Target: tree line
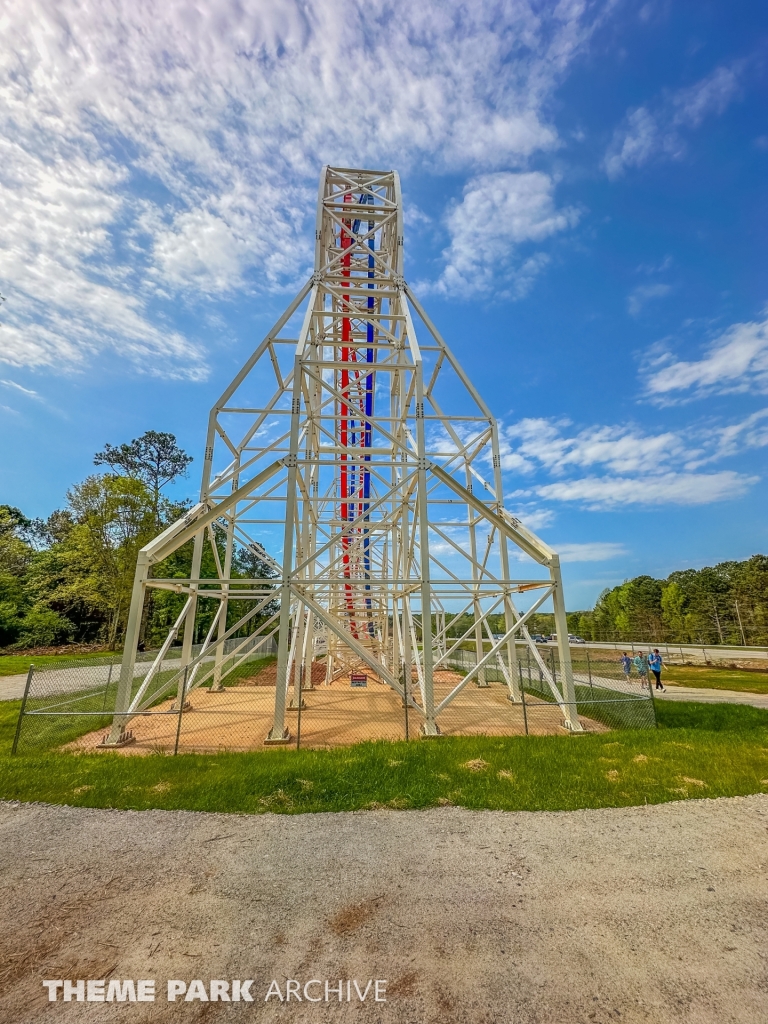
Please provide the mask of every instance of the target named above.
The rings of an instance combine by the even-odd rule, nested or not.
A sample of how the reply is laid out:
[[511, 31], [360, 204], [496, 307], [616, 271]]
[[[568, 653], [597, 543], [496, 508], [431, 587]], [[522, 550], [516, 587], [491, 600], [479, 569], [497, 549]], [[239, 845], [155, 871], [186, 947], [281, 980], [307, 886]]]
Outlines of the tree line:
[[586, 639], [612, 641], [633, 640], [697, 644], [768, 645], [768, 556], [757, 554], [746, 560], [721, 562], [713, 567], [675, 571], [664, 580], [642, 575], [602, 592], [593, 610], [568, 615], [569, 628]]
[[[186, 474], [192, 458], [179, 447], [173, 434], [149, 431], [133, 441], [116, 446], [109, 444], [93, 458], [98, 471], [68, 490], [65, 505], [44, 520], [28, 518], [19, 508], [0, 504], [0, 649], [22, 649], [78, 643], [117, 647], [121, 644], [127, 621], [136, 560], [140, 548], [185, 512], [190, 505], [167, 499], [164, 488]], [[568, 629], [587, 640], [768, 645], [768, 556], [758, 554], [744, 561], [725, 561], [713, 567], [675, 571], [664, 580], [642, 575], [602, 592], [593, 610], [568, 613]], [[142, 621], [140, 643], [149, 649], [162, 643], [184, 604], [185, 596], [162, 590], [150, 590]], [[232, 563], [232, 578], [272, 579], [275, 574], [270, 561], [257, 545], [236, 547]], [[189, 578], [193, 548], [191, 541], [154, 568], [156, 577]], [[218, 604], [212, 599], [201, 599], [195, 641], [206, 634]], [[529, 619], [529, 632], [549, 634], [554, 630], [554, 616], [540, 612]], [[449, 636], [462, 636], [472, 625], [472, 616], [447, 614]], [[202, 578], [216, 578], [216, 562], [210, 544], [203, 547]], [[247, 602], [229, 606], [228, 627], [249, 609]], [[278, 608], [274, 601], [246, 627], [251, 631]], [[504, 632], [503, 615], [491, 616], [489, 626], [496, 633]], [[224, 536], [215, 535], [220, 561], [224, 556]]]
[[[119, 647], [125, 630], [138, 551], [187, 510], [190, 504], [167, 499], [163, 489], [186, 473], [192, 458], [179, 447], [173, 434], [149, 431], [127, 444], [108, 445], [94, 456], [94, 466], [102, 468], [68, 490], [64, 507], [53, 512], [47, 519], [31, 519], [16, 507], [0, 504], [0, 649], [23, 649], [76, 643]], [[151, 589], [145, 606], [140, 635], [140, 645], [152, 648], [161, 644], [181, 610], [186, 596], [168, 591]], [[232, 577], [270, 579], [275, 573], [261, 549], [253, 546], [236, 548], [232, 564]], [[189, 578], [193, 550], [191, 541], [155, 567], [154, 575], [164, 578]], [[199, 635], [206, 634], [219, 603], [202, 598], [196, 628]], [[216, 563], [211, 545], [205, 545], [200, 578], [217, 578]], [[250, 607], [240, 601], [229, 608], [228, 627]], [[215, 536], [219, 559], [224, 560], [224, 537]], [[251, 631], [264, 619], [257, 617], [247, 625]], [[268, 605], [264, 614], [272, 614], [274, 608]]]
[[[673, 572], [665, 580], [642, 575], [602, 592], [592, 610], [571, 612], [567, 614], [568, 632], [596, 642], [641, 642], [738, 645], [768, 645], [768, 556], [757, 554], [744, 561], [729, 561], [697, 570], [689, 569]], [[554, 614], [537, 612], [527, 622], [530, 633], [548, 635], [555, 631]], [[461, 616], [446, 615], [449, 637], [463, 636], [473, 625], [473, 615], [465, 613]], [[501, 614], [489, 616], [489, 628], [495, 633], [504, 633], [504, 618]]]

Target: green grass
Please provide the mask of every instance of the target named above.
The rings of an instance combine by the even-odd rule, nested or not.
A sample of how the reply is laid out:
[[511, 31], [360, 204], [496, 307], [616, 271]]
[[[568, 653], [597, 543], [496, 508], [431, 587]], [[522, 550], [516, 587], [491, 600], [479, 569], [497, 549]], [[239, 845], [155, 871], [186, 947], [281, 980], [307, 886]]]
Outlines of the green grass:
[[329, 751], [275, 749], [244, 754], [127, 757], [116, 754], [78, 754], [50, 753], [10, 757], [9, 753], [20, 703], [0, 703], [0, 798], [94, 807], [183, 809], [240, 813], [344, 811], [374, 807], [421, 808], [449, 803], [475, 809], [522, 810], [570, 810], [578, 808], [639, 805], [687, 798], [733, 796], [768, 791], [768, 712], [746, 706], [658, 703], [659, 728], [597, 735], [505, 738], [470, 737], [395, 743], [370, 743]]
[[733, 669], [687, 666], [665, 666], [662, 676], [662, 680], [676, 686], [720, 689], [761, 694], [768, 694], [768, 673]]
[[[60, 706], [60, 711], [70, 711], [72, 706], [79, 712], [89, 712], [78, 717], [58, 717], [54, 715], [40, 715], [33, 717], [25, 717], [23, 729], [19, 739], [18, 752], [22, 754], [28, 751], [39, 753], [55, 750], [90, 732], [105, 728], [111, 724], [112, 718], [110, 714], [99, 715], [95, 713], [104, 709], [104, 693], [82, 695], [77, 698], [75, 705]], [[0, 707], [4, 710], [8, 702], [4, 702]]]
[[111, 653], [107, 651], [100, 651], [96, 652], [79, 652], [71, 654], [47, 655], [0, 655], [0, 677], [24, 674], [28, 671], [30, 664], [34, 664], [36, 668], [41, 668], [53, 666], [65, 666], [70, 663], [88, 659], [99, 659], [108, 662], [113, 656], [117, 662], [122, 656], [121, 652]]
[[[223, 677], [223, 681], [226, 686], [234, 686], [238, 685], [240, 681], [256, 675], [269, 665], [276, 663], [277, 659], [276, 655], [266, 655], [262, 657], [256, 658], [245, 661], [226, 672]], [[204, 685], [208, 686], [212, 685], [212, 680], [210, 680]]]
[[[761, 729], [768, 729], [768, 711], [741, 704], [659, 701], [655, 702], [657, 721], [660, 730], [681, 729], [740, 734], [744, 736], [759, 735]], [[768, 740], [767, 734], [762, 742]]]

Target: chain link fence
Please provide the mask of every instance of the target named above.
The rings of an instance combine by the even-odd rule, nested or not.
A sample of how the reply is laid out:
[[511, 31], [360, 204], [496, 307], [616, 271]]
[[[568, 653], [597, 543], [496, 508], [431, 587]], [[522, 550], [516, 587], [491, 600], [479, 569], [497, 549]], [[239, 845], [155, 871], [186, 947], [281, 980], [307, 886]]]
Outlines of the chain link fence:
[[[475, 651], [458, 649], [438, 662], [432, 679], [437, 731], [443, 735], [535, 735], [559, 733], [577, 723], [587, 732], [656, 727], [652, 691], [639, 680], [625, 679], [616, 657], [572, 650], [575, 702], [563, 700], [562, 674], [553, 648], [534, 652], [526, 645], [519, 645], [516, 672], [501, 653], [478, 667]], [[275, 637], [255, 639], [251, 648], [241, 639], [227, 642], [220, 658], [195, 647], [191, 664], [182, 671], [179, 647], [160, 658], [156, 651], [138, 655], [132, 682], [132, 709], [127, 715], [124, 753], [161, 753], [261, 750], [273, 724], [277, 666]], [[407, 688], [403, 669], [397, 679], [399, 693], [364, 667], [336, 679], [326, 678], [326, 660], [314, 660], [311, 674], [292, 672], [286, 696], [286, 745], [320, 748], [347, 745], [369, 740], [401, 740], [418, 738], [425, 720], [426, 688], [419, 665], [413, 667]], [[118, 659], [91, 659], [30, 671], [13, 747], [14, 752], [27, 753], [58, 749], [82, 751], [101, 749], [112, 725], [120, 673]]]
[[[436, 678], [435, 689], [439, 707], [438, 723], [442, 733], [462, 735], [476, 733], [542, 735], [580, 726], [586, 732], [600, 732], [612, 729], [656, 728], [656, 719], [652, 693], [647, 686], [626, 681], [616, 658], [595, 658], [588, 652], [571, 651], [574, 682], [574, 702], [565, 701], [562, 674], [554, 649], [533, 652], [526, 644], [517, 646], [517, 669], [511, 668], [506, 654], [491, 660], [478, 670], [475, 651], [455, 650], [447, 661], [450, 671], [442, 685]], [[462, 682], [474, 669], [474, 677], [460, 689]]]
[[[261, 705], [262, 716], [270, 725], [273, 707], [276, 646], [273, 637], [256, 639], [251, 650], [241, 637], [226, 641], [217, 665], [216, 654], [206, 655], [201, 644], [192, 648], [193, 669], [181, 669], [181, 648], [172, 648], [159, 657], [160, 651], [137, 653], [131, 688], [131, 700], [139, 709], [131, 714], [131, 724], [140, 722], [141, 743], [136, 745], [137, 752], [173, 752], [188, 735], [190, 749], [219, 749], [215, 735], [207, 740], [206, 733], [221, 728], [223, 715], [239, 735]], [[65, 665], [30, 668], [13, 745], [13, 753], [39, 752], [55, 749], [87, 750], [99, 747], [112, 723], [121, 671], [121, 656], [68, 661]], [[195, 704], [204, 709], [204, 719], [198, 726], [188, 724]], [[253, 737], [242, 735], [234, 745], [236, 749], [252, 749]], [[225, 707], [221, 706], [226, 693], [239, 695]], [[269, 694], [270, 672], [272, 687]]]

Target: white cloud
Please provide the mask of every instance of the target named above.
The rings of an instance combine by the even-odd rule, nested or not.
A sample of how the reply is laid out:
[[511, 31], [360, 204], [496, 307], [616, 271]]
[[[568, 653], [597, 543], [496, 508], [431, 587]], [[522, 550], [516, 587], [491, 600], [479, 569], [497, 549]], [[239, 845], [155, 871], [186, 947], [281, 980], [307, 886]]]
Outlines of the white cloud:
[[[554, 90], [610, 4], [561, 3], [550, 9], [528, 0], [499, 5], [372, 0], [341, 5], [330, 0], [203, 0], [193, 5], [121, 0], [97, 4], [30, 0], [4, 9], [0, 80], [0, 216], [3, 224], [0, 276], [9, 296], [2, 329], [3, 355], [12, 365], [82, 365], [105, 348], [130, 356], [147, 371], [198, 377], [205, 373], [203, 355], [194, 343], [167, 329], [157, 313], [180, 295], [184, 302], [262, 283], [273, 291], [292, 286], [308, 265], [317, 174], [323, 161], [407, 168], [427, 163], [435, 170], [474, 174], [523, 165], [531, 155], [559, 144], [544, 111]], [[534, 256], [519, 278], [523, 289], [538, 269]]]
[[633, 289], [628, 298], [628, 311], [633, 316], [638, 316], [644, 305], [649, 301], [656, 298], [662, 298], [669, 294], [672, 290], [671, 285], [660, 282], [644, 285], [639, 285]]
[[464, 188], [463, 199], [450, 210], [446, 218], [451, 244], [443, 253], [446, 264], [435, 289], [450, 296], [489, 291], [497, 279], [507, 280], [512, 296], [521, 297], [527, 293], [537, 275], [549, 260], [544, 253], [536, 253], [523, 260], [515, 258], [520, 245], [527, 242], [540, 242], [552, 235], [576, 224], [580, 213], [573, 208], [556, 209], [554, 201], [554, 183], [551, 177], [541, 172], [514, 173], [498, 172], [474, 177]]
[[734, 499], [743, 496], [759, 478], [727, 470], [712, 474], [670, 472], [644, 477], [590, 477], [554, 483], [535, 488], [535, 492], [541, 498], [580, 503], [589, 509], [596, 510], [631, 504], [644, 505], [677, 504], [685, 506], [711, 503], [717, 501]]
[[47, 154], [22, 151], [20, 146], [0, 137], [0, 218], [4, 226], [0, 242], [0, 277], [7, 293], [0, 330], [0, 350], [3, 361], [12, 366], [49, 367], [80, 364], [95, 353], [111, 345], [152, 371], [196, 378], [204, 372], [199, 351], [176, 332], [165, 329], [148, 315], [146, 300], [132, 289], [133, 282], [125, 268], [110, 269], [114, 254], [108, 228], [120, 217], [125, 201], [116, 192], [125, 177], [123, 171], [108, 161], [75, 154], [59, 159], [55, 151]]
[[699, 459], [691, 460], [688, 465], [693, 468], [747, 451], [768, 446], [768, 407], [747, 416], [743, 421], [721, 427], [712, 427], [709, 436], [709, 446], [712, 451]]
[[501, 442], [502, 468], [530, 473], [540, 466], [557, 475], [576, 468], [587, 468], [600, 465], [614, 472], [649, 473], [658, 469], [660, 464], [682, 460], [688, 452], [685, 442], [679, 435], [669, 431], [656, 434], [647, 434], [634, 425], [607, 426], [591, 426], [566, 437], [562, 430], [570, 425], [567, 421], [555, 421], [542, 418], [527, 418], [504, 428]]
[[585, 543], [565, 543], [560, 545], [553, 543], [552, 547], [556, 550], [563, 562], [591, 562], [608, 561], [625, 555], [627, 551], [624, 544], [608, 542], [587, 542]]
[[171, 226], [159, 230], [154, 240], [154, 255], [161, 279], [172, 286], [183, 287], [194, 281], [204, 292], [224, 292], [242, 284], [242, 268], [247, 259], [248, 247], [246, 237], [238, 237], [224, 219], [207, 210], [196, 209], [178, 214]]
[[525, 527], [534, 532], [537, 532], [551, 525], [555, 517], [553, 510], [541, 507], [525, 507], [521, 510], [515, 508], [514, 503], [507, 502], [507, 509], [512, 516], [520, 521]]
[[673, 392], [689, 391], [692, 398], [715, 393], [734, 393], [752, 391], [764, 393], [768, 390], [768, 318], [760, 322], [739, 323], [733, 325], [712, 341], [701, 359], [689, 361], [677, 360], [668, 353], [652, 353], [647, 360], [644, 375], [647, 389], [656, 396], [671, 396]]
[[743, 62], [729, 66], [720, 66], [691, 86], [679, 90], [663, 98], [652, 110], [644, 106], [628, 111], [624, 122], [615, 132], [604, 159], [605, 170], [611, 179], [617, 179], [630, 166], [640, 167], [655, 156], [680, 157], [685, 147], [681, 131], [698, 127], [706, 116], [720, 116], [738, 95], [740, 88], [739, 77], [743, 69]]
[[514, 492], [512, 496], [578, 503], [588, 509], [611, 508], [623, 505], [702, 504], [742, 496], [759, 478], [728, 470], [717, 472], [697, 472], [702, 466], [740, 453], [748, 449], [768, 446], [768, 409], [764, 409], [735, 424], [714, 427], [709, 423], [678, 432], [646, 433], [635, 425], [595, 426], [568, 432], [569, 422], [529, 417], [501, 431], [502, 469], [532, 476], [547, 473], [548, 482], [530, 484], [525, 490]]
[[412, 228], [417, 232], [419, 225], [428, 225], [432, 223], [432, 218], [423, 211], [415, 202], [411, 201], [405, 196], [403, 202], [403, 210], [404, 222], [406, 229]]
[[647, 162], [656, 149], [668, 147], [668, 140], [662, 136], [655, 117], [643, 106], [628, 113], [625, 126], [616, 130], [611, 144], [604, 160], [604, 165], [609, 178], [614, 179], [620, 176], [628, 166], [639, 166]]
[[16, 390], [29, 397], [36, 398], [40, 397], [36, 391], [27, 388], [10, 379], [0, 379], [0, 385]]
[[636, 268], [637, 272], [651, 275], [664, 272], [672, 267], [674, 261], [671, 255], [667, 254], [658, 264], [641, 264]]
[[671, 99], [675, 111], [674, 123], [696, 128], [708, 115], [721, 116], [739, 92], [739, 74], [742, 66], [738, 64], [730, 67], [718, 66], [712, 73], [690, 87], [679, 90]]

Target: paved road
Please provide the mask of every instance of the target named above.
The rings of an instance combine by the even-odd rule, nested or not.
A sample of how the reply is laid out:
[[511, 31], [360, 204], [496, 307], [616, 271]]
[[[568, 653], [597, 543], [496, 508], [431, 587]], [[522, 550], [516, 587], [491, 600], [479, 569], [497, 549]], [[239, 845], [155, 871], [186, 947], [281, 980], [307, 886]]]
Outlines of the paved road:
[[[81, 666], [58, 668], [54, 670], [40, 670], [34, 677], [35, 685], [42, 688], [47, 694], [54, 693], [64, 694], [106, 685], [109, 678], [116, 680], [120, 665], [113, 665], [110, 678], [110, 665], [95, 665]], [[26, 684], [27, 673], [19, 675], [0, 677], [0, 701], [22, 698]], [[151, 662], [136, 663], [136, 675], [146, 673], [151, 666]], [[166, 661], [162, 667], [170, 667]]]
[[26, 675], [15, 675], [11, 676], [0, 677], [0, 700], [13, 700], [20, 699], [23, 695], [26, 679]]
[[[760, 694], [711, 688], [674, 686], [665, 684], [665, 691], [654, 690], [654, 696], [658, 699], [663, 699], [712, 703], [733, 703], [753, 706], [759, 708], [768, 709], [768, 694]], [[592, 679], [595, 684], [622, 692], [637, 695], [647, 695], [647, 690], [641, 689], [637, 681], [629, 682], [593, 675]], [[588, 685], [588, 677], [576, 673], [575, 679], [583, 685]]]
[[739, 691], [722, 690], [711, 688], [700, 688], [666, 685], [666, 692], [656, 692], [654, 696], [658, 699], [693, 701], [712, 703], [724, 702], [748, 705], [759, 708], [768, 709], [768, 694], [757, 694]]
[[[106, 685], [109, 680], [115, 682], [119, 674], [120, 665], [101, 664], [97, 665], [77, 666], [52, 669], [42, 669], [35, 673], [33, 691], [38, 687], [37, 692], [65, 694]], [[27, 678], [25, 674], [0, 677], [0, 700], [20, 699], [24, 693]], [[152, 665], [152, 661], [136, 661], [134, 673], [136, 677], [146, 674]], [[178, 659], [167, 659], [162, 663], [161, 671], [177, 668], [180, 663]], [[203, 659], [204, 664], [214, 659]]]
[[[134, 1022], [144, 1024], [238, 1021], [353, 1024], [764, 1024], [768, 1016], [768, 845], [768, 795], [730, 800], [682, 801], [651, 807], [565, 813], [503, 813], [444, 808], [421, 812], [374, 811], [345, 814], [232, 816], [159, 811], [131, 812], [0, 804], [0, 984], [0, 1019], [5, 1024]], [[154, 1004], [47, 1003], [42, 979], [104, 979], [156, 979], [159, 998]], [[331, 1003], [264, 1001], [273, 978], [284, 995], [287, 979], [322, 982], [308, 990], [311, 997], [345, 979], [386, 981], [386, 1002], [345, 1002], [331, 991]], [[167, 980], [254, 979], [254, 1003], [166, 1002]]]
[[[667, 644], [663, 643], [651, 644], [624, 642], [615, 642], [607, 643], [590, 641], [587, 645], [571, 644], [571, 651], [576, 655], [587, 648], [593, 650], [628, 651], [632, 653], [639, 651], [649, 652], [653, 647], [657, 646], [668, 662], [679, 658], [681, 662], [691, 662], [704, 665], [714, 662], [754, 661], [761, 663], [768, 670], [768, 647], [711, 645], [713, 646]], [[553, 647], [557, 644], [549, 643], [547, 647]], [[759, 663], [756, 667], [761, 668]]]

